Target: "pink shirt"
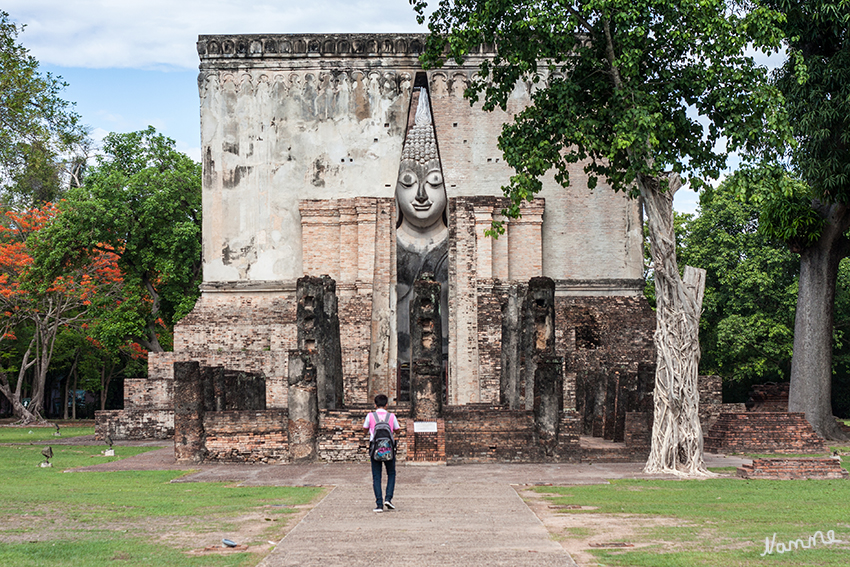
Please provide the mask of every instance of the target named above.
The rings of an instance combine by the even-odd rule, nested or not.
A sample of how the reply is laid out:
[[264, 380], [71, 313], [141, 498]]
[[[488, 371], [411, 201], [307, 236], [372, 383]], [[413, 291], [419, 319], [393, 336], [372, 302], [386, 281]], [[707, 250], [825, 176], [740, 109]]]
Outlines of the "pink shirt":
[[[370, 442], [374, 437], [374, 430], [376, 423], [373, 415], [378, 412], [378, 419], [386, 419], [386, 414], [389, 413], [387, 409], [378, 409], [368, 414], [364, 422], [363, 428], [369, 430], [370, 436]], [[393, 431], [399, 430], [400, 426], [395, 414], [390, 413], [389, 423]]]

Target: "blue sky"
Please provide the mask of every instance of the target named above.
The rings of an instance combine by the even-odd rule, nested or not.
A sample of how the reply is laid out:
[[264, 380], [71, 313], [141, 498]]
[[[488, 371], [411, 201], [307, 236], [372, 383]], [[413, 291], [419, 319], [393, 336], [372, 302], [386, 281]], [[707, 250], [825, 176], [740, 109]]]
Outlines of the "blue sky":
[[[98, 140], [111, 131], [126, 132], [142, 129], [149, 125], [175, 140], [178, 149], [199, 160], [199, 102], [196, 82], [198, 61], [195, 43], [199, 34], [232, 33], [306, 33], [409, 32], [426, 31], [416, 21], [408, 0], [282, 0], [263, 2], [222, 0], [6, 0], [2, 7], [16, 23], [27, 25], [19, 39], [41, 63], [42, 69], [61, 76], [69, 85], [64, 93], [65, 99], [76, 103], [76, 109]], [[699, 200], [694, 192], [683, 189], [676, 196], [675, 209], [693, 213]]]

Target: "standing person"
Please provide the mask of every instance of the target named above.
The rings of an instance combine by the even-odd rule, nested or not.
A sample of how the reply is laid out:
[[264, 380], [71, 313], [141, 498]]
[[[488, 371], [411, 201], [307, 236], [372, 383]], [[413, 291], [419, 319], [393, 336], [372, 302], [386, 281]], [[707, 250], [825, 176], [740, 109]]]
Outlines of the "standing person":
[[[389, 509], [395, 509], [392, 500], [394, 493], [396, 470], [396, 454], [394, 436], [394, 432], [400, 428], [396, 415], [387, 410], [388, 398], [383, 394], [378, 394], [374, 399], [376, 410], [368, 414], [364, 423], [364, 429], [368, 429], [370, 434], [370, 447], [369, 451], [372, 470], [373, 486], [376, 502], [376, 507], [373, 511], [379, 513], [383, 511], [384, 505]], [[391, 458], [387, 460], [382, 460], [386, 457], [377, 454], [376, 447], [376, 426], [377, 426], [379, 439], [388, 429], [390, 443], [392, 450]], [[382, 496], [382, 464], [386, 465], [387, 476], [386, 499]]]

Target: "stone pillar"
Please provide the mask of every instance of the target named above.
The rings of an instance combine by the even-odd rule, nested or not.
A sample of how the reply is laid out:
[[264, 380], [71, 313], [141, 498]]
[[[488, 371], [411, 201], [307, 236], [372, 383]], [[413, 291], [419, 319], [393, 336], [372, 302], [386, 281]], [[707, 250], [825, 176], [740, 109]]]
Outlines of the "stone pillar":
[[556, 356], [550, 351], [541, 355], [537, 361], [534, 386], [533, 405], [535, 427], [539, 442], [546, 456], [554, 456], [558, 442], [559, 426], [561, 413], [563, 409], [563, 388], [562, 357]]
[[439, 418], [442, 412], [442, 326], [440, 310], [441, 296], [441, 284], [433, 279], [433, 274], [425, 272], [414, 283], [410, 307], [411, 358], [412, 362], [410, 385], [411, 408], [413, 421], [433, 421]]
[[298, 350], [313, 353], [312, 361], [316, 369], [318, 398], [318, 404], [321, 409], [336, 409], [343, 406], [343, 391], [342, 368], [338, 307], [334, 280], [327, 276], [315, 277], [305, 276], [298, 279], [296, 292], [297, 304], [296, 319]]
[[520, 409], [520, 385], [522, 317], [522, 305], [526, 290], [524, 284], [510, 284], [507, 288], [506, 293], [507, 297], [501, 307], [502, 319], [501, 353], [500, 396], [500, 404], [512, 410]]
[[317, 368], [312, 363], [313, 354], [302, 351], [290, 351], [288, 361], [288, 425], [289, 451], [292, 462], [302, 462], [315, 461], [317, 457], [318, 411], [317, 378]]
[[175, 458], [178, 463], [198, 463], [204, 460], [206, 454], [205, 441], [205, 432], [203, 423], [204, 415], [204, 393], [198, 361], [174, 362], [174, 424], [175, 428], [174, 439], [174, 450]]
[[534, 385], [537, 364], [539, 357], [546, 352], [553, 353], [555, 345], [555, 315], [554, 306], [555, 288], [554, 281], [547, 277], [533, 277], [529, 282], [523, 308], [523, 316], [522, 356], [524, 364], [525, 392], [525, 406], [527, 411], [533, 409]]

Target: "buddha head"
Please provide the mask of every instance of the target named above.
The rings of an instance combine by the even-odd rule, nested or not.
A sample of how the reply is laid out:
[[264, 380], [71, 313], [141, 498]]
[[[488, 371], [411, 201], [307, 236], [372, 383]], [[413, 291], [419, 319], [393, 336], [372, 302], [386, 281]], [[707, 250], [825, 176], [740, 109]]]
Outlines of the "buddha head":
[[441, 166], [438, 154], [426, 89], [422, 88], [420, 91], [414, 126], [410, 129], [405, 140], [395, 193], [399, 214], [399, 227], [412, 235], [429, 233], [445, 227], [444, 215], [447, 199]]

